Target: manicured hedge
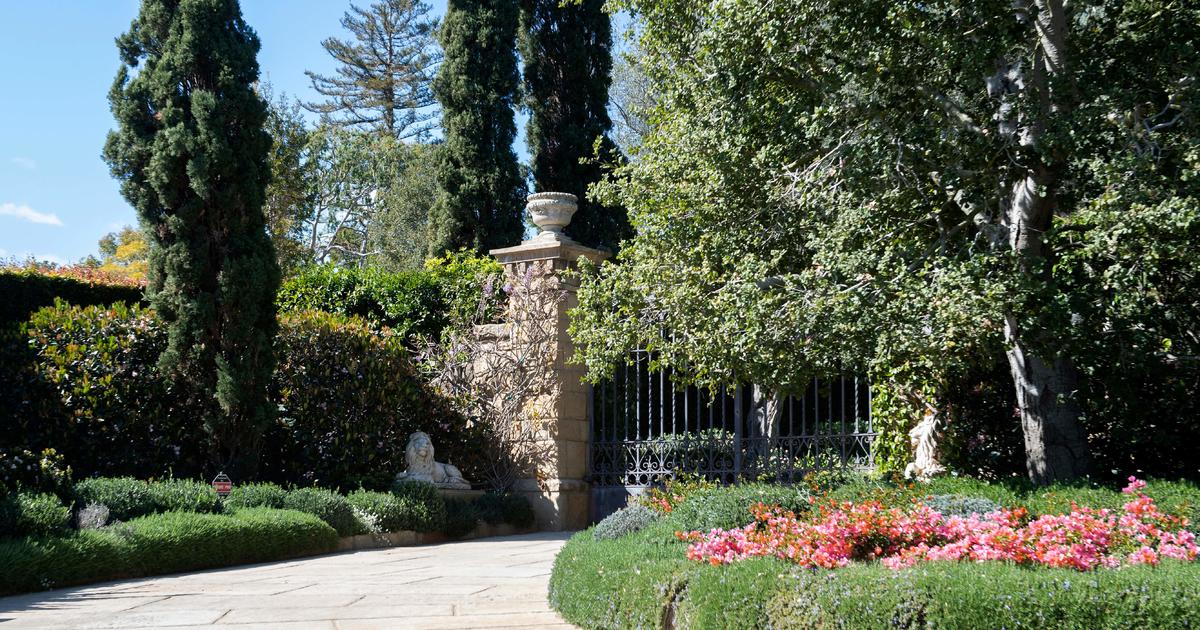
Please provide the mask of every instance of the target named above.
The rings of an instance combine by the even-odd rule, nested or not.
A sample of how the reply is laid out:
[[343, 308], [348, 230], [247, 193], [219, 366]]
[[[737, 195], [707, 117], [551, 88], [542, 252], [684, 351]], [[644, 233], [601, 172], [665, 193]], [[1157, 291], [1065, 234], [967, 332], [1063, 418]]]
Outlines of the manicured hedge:
[[148, 482], [128, 477], [114, 478], [92, 478], [82, 480], [75, 485], [76, 502], [81, 506], [96, 504], [108, 507], [110, 519], [122, 521], [152, 513], [176, 511], [204, 513], [221, 511], [222, 503], [210, 484], [194, 480], [173, 479], [157, 480]]
[[[718, 566], [686, 560], [687, 544], [676, 539], [677, 530], [702, 529], [688, 519], [727, 523], [755, 491], [752, 486], [694, 490], [666, 517], [600, 537], [590, 530], [575, 535], [556, 557], [550, 585], [550, 602], [568, 621], [585, 628], [687, 628], [718, 629], [739, 627], [872, 629], [888, 628], [1200, 628], [1200, 564], [1164, 560], [1158, 567], [1134, 566], [1085, 572], [995, 563], [927, 563], [897, 572], [872, 562], [834, 570], [807, 570], [775, 558], [755, 558]], [[1042, 489], [950, 478], [927, 484], [907, 484], [859, 478], [814, 489], [840, 500], [880, 499], [901, 505], [916, 497], [937, 496], [974, 497], [1005, 506], [1031, 502], [1031, 512], [1050, 514], [1069, 510], [1072, 498], [1081, 505], [1119, 506], [1130, 499], [1113, 489], [1081, 485]], [[1145, 489], [1165, 510], [1186, 514], [1195, 508], [1200, 491], [1186, 482], [1156, 482]]]
[[446, 306], [437, 282], [429, 274], [417, 271], [389, 272], [378, 269], [325, 265], [308, 267], [283, 282], [277, 295], [277, 303], [281, 312], [321, 311], [349, 316], [357, 316], [376, 324], [390, 327], [401, 339], [415, 334], [435, 337], [447, 323]]
[[[196, 429], [198, 420], [214, 412], [211, 393], [189, 391], [185, 386], [170, 386], [155, 367], [166, 342], [166, 329], [148, 308], [123, 306], [78, 308], [61, 303], [35, 313], [26, 327], [25, 342], [32, 356], [0, 364], [0, 372], [12, 386], [0, 397], [13, 405], [0, 404], [0, 450], [56, 448], [79, 477], [105, 475], [200, 477], [207, 472], [208, 446], [204, 432]], [[443, 461], [452, 461], [473, 479], [480, 464], [478, 442], [460, 419], [423, 384], [400, 337], [375, 330], [361, 319], [323, 313], [298, 313], [282, 316], [276, 343], [277, 368], [270, 387], [279, 415], [264, 437], [259, 477], [280, 483], [342, 488], [387, 489], [394, 474], [404, 468], [404, 449], [410, 433], [420, 429], [430, 434]]]
[[37, 269], [0, 268], [0, 295], [5, 296], [0, 302], [0, 329], [26, 321], [31, 314], [41, 308], [53, 305], [56, 299], [81, 306], [110, 304], [120, 302], [134, 304], [144, 301], [143, 289], [132, 282], [121, 282], [98, 273], [88, 275], [82, 272], [74, 276], [63, 274], [54, 275]]
[[124, 524], [97, 530], [83, 530], [65, 537], [14, 539], [0, 542], [0, 596], [112, 579], [128, 578], [288, 558], [331, 551], [337, 545], [337, 534], [331, 527], [312, 515], [287, 510], [245, 509], [230, 515], [172, 512], [141, 517]]

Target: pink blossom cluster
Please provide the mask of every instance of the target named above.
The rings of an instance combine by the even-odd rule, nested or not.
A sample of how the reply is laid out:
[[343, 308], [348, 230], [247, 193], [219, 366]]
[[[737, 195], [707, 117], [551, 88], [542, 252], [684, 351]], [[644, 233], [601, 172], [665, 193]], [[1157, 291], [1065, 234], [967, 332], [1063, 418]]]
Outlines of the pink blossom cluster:
[[1120, 512], [1076, 506], [1067, 515], [1044, 515], [1031, 520], [1025, 508], [1005, 509], [983, 515], [946, 517], [918, 502], [908, 509], [886, 507], [877, 501], [836, 503], [821, 506], [808, 521], [779, 508], [760, 504], [751, 509], [756, 520], [743, 528], [676, 534], [690, 543], [686, 556], [690, 559], [722, 564], [753, 556], [775, 556], [808, 567], [838, 568], [856, 560], [878, 560], [892, 568], [911, 566], [921, 561], [944, 560], [999, 561], [1084, 570], [1128, 564], [1157, 564], [1163, 558], [1194, 562], [1200, 552], [1194, 534], [1187, 530], [1188, 519], [1162, 513], [1151, 498], [1140, 492], [1145, 482], [1132, 477], [1124, 492], [1135, 496]]

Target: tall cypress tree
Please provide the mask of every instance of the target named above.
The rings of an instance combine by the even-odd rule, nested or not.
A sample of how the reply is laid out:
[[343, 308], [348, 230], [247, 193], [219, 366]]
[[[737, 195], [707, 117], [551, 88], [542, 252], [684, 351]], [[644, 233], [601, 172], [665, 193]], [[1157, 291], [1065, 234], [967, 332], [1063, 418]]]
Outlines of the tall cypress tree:
[[429, 226], [429, 255], [465, 247], [481, 250], [518, 244], [523, 233], [523, 199], [526, 189], [512, 146], [516, 133], [513, 107], [517, 96], [518, 78], [515, 42], [519, 11], [516, 0], [450, 0], [439, 33], [445, 57], [432, 86], [441, 106], [445, 141], [438, 175], [439, 197], [431, 212]]
[[264, 129], [267, 105], [253, 87], [258, 78], [258, 38], [242, 18], [237, 0], [143, 0], [139, 15], [117, 42], [122, 64], [108, 98], [120, 128], [109, 134], [103, 154], [151, 238], [148, 291], [151, 302], [168, 327], [168, 345], [159, 359], [159, 368], [180, 388], [210, 402], [203, 421], [211, 440], [214, 465], [241, 478], [254, 474], [262, 431], [272, 416], [266, 393], [273, 367], [272, 342], [276, 327], [274, 299], [280, 274], [262, 212], [271, 139]]
[[613, 248], [631, 233], [624, 208], [606, 207], [585, 198], [587, 187], [602, 178], [604, 166], [618, 159], [619, 152], [608, 137], [612, 124], [607, 108], [612, 66], [612, 41], [610, 17], [603, 9], [606, 0], [583, 0], [566, 4], [557, 0], [522, 0], [522, 27], [521, 52], [523, 57], [527, 104], [531, 113], [526, 134], [532, 157], [533, 180], [538, 191], [568, 192], [580, 197], [580, 207], [565, 232], [583, 244]]

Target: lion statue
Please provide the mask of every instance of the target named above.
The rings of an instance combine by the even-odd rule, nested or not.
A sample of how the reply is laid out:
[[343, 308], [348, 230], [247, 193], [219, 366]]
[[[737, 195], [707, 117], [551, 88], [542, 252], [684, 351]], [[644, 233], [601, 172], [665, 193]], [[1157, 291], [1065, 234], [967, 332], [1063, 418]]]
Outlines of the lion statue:
[[434, 448], [428, 433], [418, 431], [411, 434], [406, 448], [405, 455], [407, 470], [397, 475], [396, 481], [423, 481], [432, 483], [440, 487], [459, 489], [469, 489], [470, 485], [463, 477], [460, 471], [453, 465], [434, 461]]

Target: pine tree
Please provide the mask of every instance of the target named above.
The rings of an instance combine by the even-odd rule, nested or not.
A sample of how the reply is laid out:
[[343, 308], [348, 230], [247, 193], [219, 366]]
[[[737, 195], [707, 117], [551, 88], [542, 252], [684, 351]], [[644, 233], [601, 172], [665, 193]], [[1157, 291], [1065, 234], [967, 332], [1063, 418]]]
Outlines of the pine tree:
[[565, 4], [558, 0], [522, 0], [521, 52], [523, 57], [527, 104], [531, 113], [526, 134], [532, 157], [532, 171], [535, 188], [540, 191], [568, 192], [580, 197], [580, 207], [566, 230], [569, 236], [587, 245], [613, 248], [631, 232], [623, 208], [605, 206], [585, 198], [588, 186], [602, 178], [605, 165], [613, 162], [620, 153], [607, 135], [613, 126], [607, 110], [612, 68], [612, 42], [610, 17], [603, 9], [606, 0], [585, 0]]
[[325, 39], [321, 45], [340, 65], [335, 76], [325, 76], [306, 71], [315, 90], [327, 99], [322, 102], [306, 103], [306, 108], [341, 126], [375, 129], [401, 139], [425, 136], [432, 127], [435, 114], [430, 108], [435, 104], [430, 86], [439, 57], [434, 36], [437, 21], [427, 18], [430, 6], [418, 0], [383, 0], [365, 9], [352, 5], [341, 21], [342, 26], [353, 36], [353, 40]]
[[262, 430], [272, 417], [266, 391], [273, 368], [272, 342], [276, 327], [274, 299], [280, 274], [263, 218], [264, 189], [270, 176], [267, 155], [272, 141], [263, 128], [268, 106], [252, 87], [258, 78], [259, 39], [242, 18], [237, 0], [143, 0], [139, 15], [117, 42], [122, 64], [108, 98], [119, 128], [109, 135], [103, 152], [127, 199], [134, 206], [151, 238], [148, 294], [153, 305], [168, 327], [168, 345], [159, 359], [159, 368], [178, 386], [212, 402], [202, 422], [211, 439], [213, 464], [238, 479], [254, 475]]
[[445, 140], [438, 176], [440, 196], [431, 212], [429, 230], [429, 254], [434, 256], [463, 247], [486, 251], [491, 248], [518, 244], [523, 233], [523, 198], [526, 190], [512, 145], [516, 132], [513, 108], [518, 88], [515, 42], [519, 10], [515, 0], [450, 0], [439, 34], [445, 57], [432, 86], [441, 106]]

